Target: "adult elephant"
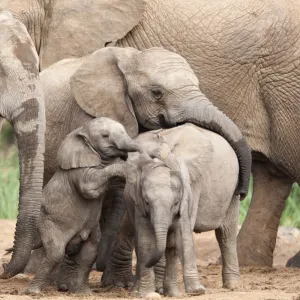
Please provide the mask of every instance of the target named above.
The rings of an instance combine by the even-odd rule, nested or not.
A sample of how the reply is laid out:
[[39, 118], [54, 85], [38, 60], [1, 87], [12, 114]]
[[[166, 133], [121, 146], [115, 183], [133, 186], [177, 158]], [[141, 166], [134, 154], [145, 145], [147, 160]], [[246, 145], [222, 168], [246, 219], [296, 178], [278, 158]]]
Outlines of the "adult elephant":
[[[78, 59], [66, 59], [51, 66], [40, 73], [41, 80], [44, 90], [46, 109], [46, 121], [45, 184], [50, 179], [57, 167], [57, 151], [62, 141], [68, 133], [82, 125], [94, 117], [105, 116], [121, 122], [130, 136], [135, 137], [140, 131], [173, 126], [179, 123], [191, 122], [216, 132], [223, 136], [231, 144], [237, 155], [240, 165], [240, 175], [236, 193], [245, 196], [248, 189], [251, 167], [251, 151], [241, 133], [234, 123], [214, 106], [210, 102], [199, 89], [198, 79], [184, 58], [179, 55], [164, 49], [155, 47], [141, 51], [131, 48], [108, 47], [96, 51], [92, 54]], [[108, 254], [111, 241], [115, 233], [124, 209], [121, 195], [123, 183], [115, 182], [111, 196], [115, 199], [108, 202], [114, 204], [114, 209], [105, 206], [103, 214], [105, 218], [110, 210], [113, 215], [105, 224], [105, 233], [104, 242], [109, 242], [103, 254]]]
[[4, 272], [0, 278], [9, 278], [23, 270], [30, 254], [30, 250], [35, 234], [35, 222], [39, 213], [43, 181], [44, 137], [45, 125], [44, 104], [39, 83], [39, 75], [38, 71], [63, 58], [83, 56], [99, 48], [104, 47], [105, 43], [122, 37], [140, 21], [145, 7], [145, 2], [141, 0], [131, 0], [127, 1], [119, 0], [91, 0], [87, 3], [79, 0], [74, 1], [62, 0], [58, 1], [50, 0], [1, 0], [0, 6], [0, 126], [4, 118], [11, 122], [17, 135], [20, 160], [20, 191], [19, 212], [15, 235], [14, 250], [11, 262], [4, 266]]
[[178, 0], [148, 0], [146, 11], [141, 22], [124, 38], [117, 42], [117, 46], [129, 46], [143, 49], [153, 46], [162, 46], [184, 56], [195, 72], [199, 80], [201, 90], [214, 104], [228, 115], [238, 126], [246, 138], [253, 152], [254, 161], [253, 165], [254, 189], [250, 209], [238, 237], [239, 260], [241, 265], [258, 264], [271, 266], [273, 262], [273, 255], [280, 218], [287, 198], [290, 192], [293, 182], [300, 182], [300, 137], [299, 133], [300, 95], [300, 12], [299, 1], [291, 0], [266, 1], [220, 0], [213, 1], [199, 0], [182, 1]]

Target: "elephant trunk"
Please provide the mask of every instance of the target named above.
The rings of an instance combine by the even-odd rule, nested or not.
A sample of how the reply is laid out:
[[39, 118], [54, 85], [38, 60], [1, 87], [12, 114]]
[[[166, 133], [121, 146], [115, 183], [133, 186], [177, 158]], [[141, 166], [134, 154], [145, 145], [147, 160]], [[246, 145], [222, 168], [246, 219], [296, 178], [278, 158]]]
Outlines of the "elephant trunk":
[[[24, 92], [25, 95], [31, 94], [29, 99], [22, 101], [20, 108], [15, 110], [12, 114], [10, 120], [13, 126], [16, 135], [19, 153], [20, 181], [20, 185], [18, 215], [15, 234], [12, 258], [8, 264], [3, 265], [4, 271], [0, 278], [10, 278], [23, 271], [27, 264], [30, 256], [36, 234], [36, 225], [40, 210], [42, 195], [44, 164], [44, 154], [45, 146], [44, 142], [45, 134], [45, 114], [44, 103], [42, 98], [42, 94], [37, 85], [37, 77], [33, 83], [32, 81], [32, 86], [35, 86], [35, 92]], [[28, 83], [27, 89], [31, 86]]]
[[156, 216], [154, 216], [152, 223], [154, 228], [155, 238], [155, 248], [150, 259], [149, 260], [146, 264], [146, 268], [150, 268], [157, 264], [164, 254], [166, 249], [167, 235], [170, 224], [164, 220], [166, 220], [166, 215], [170, 214], [170, 212], [168, 212], [164, 215]]
[[197, 92], [192, 98], [184, 107], [184, 111], [179, 113], [179, 114], [175, 119], [170, 122], [180, 123], [185, 122], [189, 122], [217, 133], [226, 139], [234, 150], [237, 156], [239, 164], [239, 181], [235, 193], [241, 195], [242, 200], [247, 194], [249, 186], [252, 160], [251, 150], [242, 134], [234, 122], [224, 114], [215, 106], [201, 93]]
[[118, 149], [123, 150], [127, 152], [138, 152], [142, 154], [146, 154], [148, 155], [146, 150], [140, 143], [136, 141], [131, 139], [128, 135], [125, 135], [120, 138], [115, 139], [116, 147], [117, 145]]

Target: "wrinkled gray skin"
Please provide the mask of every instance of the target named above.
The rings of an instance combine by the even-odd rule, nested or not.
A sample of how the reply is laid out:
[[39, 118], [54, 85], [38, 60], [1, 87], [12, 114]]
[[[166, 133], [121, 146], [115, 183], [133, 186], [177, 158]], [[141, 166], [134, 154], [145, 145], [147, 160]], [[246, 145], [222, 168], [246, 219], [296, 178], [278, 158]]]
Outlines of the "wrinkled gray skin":
[[[157, 159], [146, 159], [136, 154], [130, 155], [127, 162], [128, 166], [124, 196], [127, 208], [121, 227], [121, 231], [112, 250], [112, 265], [111, 272], [120, 263], [119, 256], [124, 261], [130, 258], [132, 252], [127, 250], [116, 255], [116, 249], [122, 244], [133, 245], [135, 229], [135, 242], [137, 257], [137, 281], [136, 286], [137, 296], [145, 296], [149, 293], [163, 288], [164, 294], [170, 296], [181, 296], [177, 284], [177, 254], [182, 262], [185, 291], [190, 294], [202, 294], [205, 289], [200, 283], [197, 269], [195, 252], [191, 229], [198, 233], [215, 229], [223, 260], [223, 286], [230, 289], [235, 287], [239, 280], [239, 272], [236, 243], [239, 209], [239, 196], [234, 195], [238, 179], [239, 168], [237, 158], [232, 148], [221, 136], [191, 124], [186, 124], [176, 128], [145, 133], [136, 138], [151, 154], [156, 152], [156, 148], [160, 149], [162, 159], [165, 163]], [[153, 267], [165, 255], [166, 259], [166, 266], [164, 278], [159, 274], [155, 281]], [[171, 155], [163, 147], [163, 142], [167, 144]], [[122, 268], [122, 263], [116, 270]]]
[[[251, 164], [251, 153], [241, 134], [233, 122], [223, 114], [207, 100], [198, 87], [198, 80], [193, 71], [182, 57], [172, 52], [159, 48], [153, 48], [141, 51], [131, 48], [124, 49], [111, 47], [99, 50], [88, 56], [80, 59], [70, 59], [59, 62], [46, 69], [40, 74], [45, 96], [47, 127], [46, 131], [45, 182], [50, 179], [56, 168], [56, 153], [62, 140], [68, 133], [94, 117], [101, 116], [109, 117], [122, 123], [131, 137], [135, 137], [141, 128], [150, 129], [174, 125], [178, 122], [190, 121], [217, 132], [225, 137], [235, 149], [240, 160], [242, 172], [237, 192], [245, 194], [248, 188]], [[99, 270], [104, 270], [107, 257], [110, 252], [110, 245], [113, 240], [119, 225], [119, 221], [125, 211], [121, 199], [121, 188], [119, 187], [113, 196], [117, 199], [111, 202], [115, 207], [107, 207], [106, 215], [113, 211], [113, 217], [106, 220], [107, 226], [101, 242], [100, 253], [97, 263]]]
[[12, 258], [12, 262], [7, 265], [3, 265], [4, 269], [4, 273], [0, 274], [0, 278], [5, 278], [13, 276], [23, 269], [21, 263], [28, 258], [34, 238], [36, 222], [39, 212], [42, 193], [43, 177], [44, 155], [45, 113], [44, 104], [39, 78], [38, 65], [39, 61], [37, 53], [25, 27], [22, 23], [12, 17], [11, 13], [2, 11], [0, 15], [0, 131], [3, 119], [7, 119], [12, 125], [17, 139], [19, 153], [20, 179], [19, 213], [16, 228], [14, 245], [15, 249]]
[[58, 284], [62, 281], [65, 289], [74, 292], [88, 292], [89, 288], [87, 284], [89, 273], [92, 265], [96, 259], [100, 237], [99, 223], [104, 195], [112, 178], [121, 174], [122, 166], [119, 162], [119, 157], [127, 159], [127, 151], [136, 151], [145, 152], [141, 146], [130, 138], [121, 124], [108, 118], [97, 118], [67, 135], [58, 151], [58, 168], [54, 175], [44, 189], [40, 215], [38, 222], [38, 230], [45, 253], [42, 261], [32, 282], [25, 293], [36, 294], [41, 292], [41, 288], [45, 285], [50, 274], [63, 259], [65, 253], [70, 255], [64, 262], [63, 267], [62, 278], [58, 279]]
[[255, 161], [253, 165], [254, 183], [253, 197], [249, 211], [238, 237], [239, 253], [239, 260], [242, 265], [272, 265], [278, 227], [286, 199], [290, 193], [293, 182], [300, 182], [300, 127], [299, 122], [300, 108], [299, 104], [300, 86], [296, 83], [300, 81], [300, 3], [296, 0], [261, 1], [227, 0], [208, 1], [204, 0], [161, 0], [147, 0], [147, 7], [142, 20], [124, 39], [118, 41], [117, 46], [131, 46], [141, 50], [155, 46], [162, 46], [185, 57], [197, 75], [202, 92], [220, 109], [228, 115], [238, 126], [246, 138], [253, 152]]
[[[41, 60], [40, 65], [41, 69], [65, 57], [84, 55], [120, 37], [143, 18], [139, 25], [117, 44], [122, 47], [128, 45], [140, 49], [156, 46], [163, 46], [184, 56], [193, 68], [200, 82], [201, 89], [209, 99], [237, 123], [255, 153], [253, 166], [254, 184], [253, 196], [250, 209], [239, 235], [240, 263], [245, 264], [255, 264], [272, 265], [278, 226], [285, 202], [294, 181], [299, 181], [299, 130], [298, 126], [299, 107], [297, 103], [300, 92], [300, 86], [291, 83], [299, 81], [299, 43], [300, 21], [298, 16], [299, 2], [294, 0], [265, 1], [221, 0], [213, 1], [147, 0], [146, 12], [142, 13], [145, 8], [144, 1], [117, 1], [111, 6], [112, 1], [92, 1], [88, 7], [81, 1], [72, 1], [72, 10], [68, 10], [71, 1], [1, 0], [0, 9], [8, 9], [26, 26]], [[258, 237], [256, 233], [262, 228], [264, 229]], [[53, 173], [46, 171], [46, 176], [50, 177]], [[117, 9], [127, 4], [127, 9]], [[85, 17], [77, 17], [85, 12]]]
[[122, 37], [140, 21], [146, 2], [139, 0], [105, 0], [89, 1], [88, 6], [85, 1], [77, 0], [70, 1], [66, 0], [0, 0], [0, 9], [0, 123], [3, 118], [7, 119], [12, 125], [17, 136], [20, 162], [20, 186], [19, 215], [15, 233], [14, 250], [11, 262], [4, 266], [4, 271], [0, 278], [10, 278], [23, 270], [28, 260], [36, 229], [35, 224], [39, 213], [42, 193], [45, 120], [44, 104], [39, 84], [38, 71], [64, 58], [83, 56], [99, 48], [104, 47], [105, 43]]

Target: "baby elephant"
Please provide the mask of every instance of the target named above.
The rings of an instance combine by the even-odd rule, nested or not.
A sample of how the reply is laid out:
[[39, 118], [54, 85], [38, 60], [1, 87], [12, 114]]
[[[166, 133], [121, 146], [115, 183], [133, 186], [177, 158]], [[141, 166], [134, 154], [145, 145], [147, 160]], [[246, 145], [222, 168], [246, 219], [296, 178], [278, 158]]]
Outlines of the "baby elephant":
[[[121, 124], [108, 118], [97, 118], [72, 132], [65, 138], [58, 152], [58, 169], [44, 189], [40, 216], [38, 222], [38, 229], [45, 254], [38, 270], [32, 282], [25, 293], [39, 293], [53, 270], [62, 260], [65, 253], [70, 254], [68, 260], [73, 261], [63, 265], [63, 271], [69, 275], [68, 289], [73, 292], [85, 292], [90, 291], [87, 282], [90, 269], [96, 258], [100, 236], [99, 222], [104, 195], [113, 177], [118, 176], [123, 168], [120, 158], [127, 159], [127, 151], [134, 151], [143, 152], [143, 148], [129, 137]], [[79, 244], [79, 249], [75, 247]]]
[[[202, 294], [205, 289], [199, 280], [192, 234], [193, 230], [198, 233], [215, 229], [221, 251], [223, 262], [223, 287], [228, 288], [233, 288], [240, 278], [236, 246], [236, 241], [239, 210], [239, 197], [234, 194], [238, 182], [239, 168], [237, 156], [226, 140], [219, 135], [191, 124], [186, 124], [175, 128], [144, 133], [136, 139], [150, 152], [155, 152], [155, 148], [162, 149], [155, 155], [162, 159], [152, 159], [137, 155], [129, 156], [127, 174], [127, 180], [124, 195], [127, 207], [119, 235], [112, 251], [111, 261], [108, 265], [108, 272], [116, 272], [118, 263], [124, 269], [118, 258], [122, 256], [125, 262], [128, 251], [128, 245], [132, 245], [135, 237], [137, 260], [137, 278], [136, 287], [139, 297], [159, 289], [163, 286], [164, 295], [175, 296], [180, 295], [177, 285], [177, 253], [182, 263], [185, 291], [190, 294]], [[163, 257], [164, 253], [166, 260], [166, 268], [164, 273]], [[114, 255], [114, 249], [118, 249], [118, 257]], [[158, 262], [154, 273], [152, 268]], [[124, 253], [120, 254], [122, 247]]]

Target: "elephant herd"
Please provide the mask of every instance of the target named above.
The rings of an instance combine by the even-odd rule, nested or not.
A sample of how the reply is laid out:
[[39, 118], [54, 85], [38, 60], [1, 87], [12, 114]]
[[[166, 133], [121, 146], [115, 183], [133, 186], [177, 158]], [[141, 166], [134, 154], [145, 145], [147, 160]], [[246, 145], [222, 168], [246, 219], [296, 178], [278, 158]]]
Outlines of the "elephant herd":
[[[80, 215], [90, 219], [88, 210], [94, 214], [93, 220], [101, 220], [94, 230], [82, 220], [82, 228], [63, 227], [63, 233], [69, 235], [69, 246], [58, 246], [79, 253], [77, 243], [89, 250], [99, 270], [104, 271], [102, 282], [127, 285], [133, 280], [131, 270], [131, 252], [135, 245], [140, 267], [137, 271], [139, 291], [153, 290], [153, 275], [158, 276], [163, 286], [155, 286], [156, 290], [162, 288], [170, 295], [178, 294], [173, 278], [165, 277], [158, 271], [165, 267], [161, 249], [166, 249], [166, 274], [175, 274], [174, 263], [176, 258], [170, 249], [176, 247], [183, 266], [183, 274], [195, 284], [185, 284], [187, 292], [202, 292], [203, 288], [195, 272], [193, 247], [182, 247], [191, 243], [191, 229], [197, 232], [215, 229], [222, 253], [224, 286], [231, 287], [238, 277], [238, 260], [240, 265], [272, 265], [274, 248], [281, 214], [293, 183], [300, 182], [300, 139], [298, 122], [300, 114], [300, 4], [294, 0], [265, 1], [219, 0], [212, 2], [201, 0], [135, 0], [91, 1], [89, 6], [78, 0], [72, 1], [3, 0], [0, 5], [0, 126], [4, 118], [12, 124], [17, 138], [20, 162], [20, 189], [19, 210], [12, 259], [5, 267], [1, 278], [10, 278], [24, 270], [37, 243], [37, 226], [43, 243], [42, 216], [61, 213], [63, 207], [75, 205], [70, 199], [86, 198], [88, 209], [83, 205]], [[123, 138], [128, 135], [126, 145], [121, 146], [121, 137], [114, 140], [109, 154], [100, 155], [105, 135], [112, 139], [109, 129], [101, 138], [87, 128], [94, 120], [118, 123], [123, 129]], [[236, 240], [238, 197], [245, 198], [248, 188], [251, 170], [253, 177], [253, 194], [249, 212]], [[158, 205], [173, 212], [165, 225], [172, 229], [161, 243], [157, 238], [154, 208]], [[57, 188], [66, 174], [79, 174], [65, 176], [72, 181], [67, 197], [61, 203], [47, 187]], [[113, 173], [99, 176], [113, 177], [100, 187], [93, 174], [109, 173], [110, 164]], [[141, 152], [130, 154], [127, 162], [120, 163], [119, 176], [114, 175], [116, 163], [112, 160], [125, 159], [130, 151]], [[89, 178], [80, 197], [72, 194], [75, 186]], [[62, 280], [61, 289], [78, 289], [78, 282], [67, 283]], [[289, 261], [289, 266], [300, 266], [300, 253]], [[89, 198], [91, 191], [98, 200], [96, 213]], [[119, 256], [127, 257], [122, 273], [118, 268]], [[145, 243], [154, 255], [149, 261], [144, 248], [140, 246]], [[155, 232], [147, 242], [144, 236], [150, 236], [147, 215]], [[86, 281], [87, 270], [80, 270], [77, 280]], [[65, 146], [72, 136], [83, 144]], [[72, 264], [65, 258], [60, 268], [68, 270]], [[222, 151], [228, 151], [225, 161], [218, 147], [222, 143]], [[49, 206], [45, 204], [47, 192], [52, 197]], [[100, 239], [101, 230], [101, 239], [96, 251], [91, 245]], [[81, 168], [94, 170], [88, 177]], [[222, 226], [232, 229], [223, 236]], [[82, 256], [72, 253], [75, 262]], [[182, 201], [171, 198], [181, 194]], [[232, 181], [224, 185], [222, 177]], [[40, 289], [38, 284], [33, 286], [32, 291]], [[213, 187], [209, 181], [221, 183]]]

